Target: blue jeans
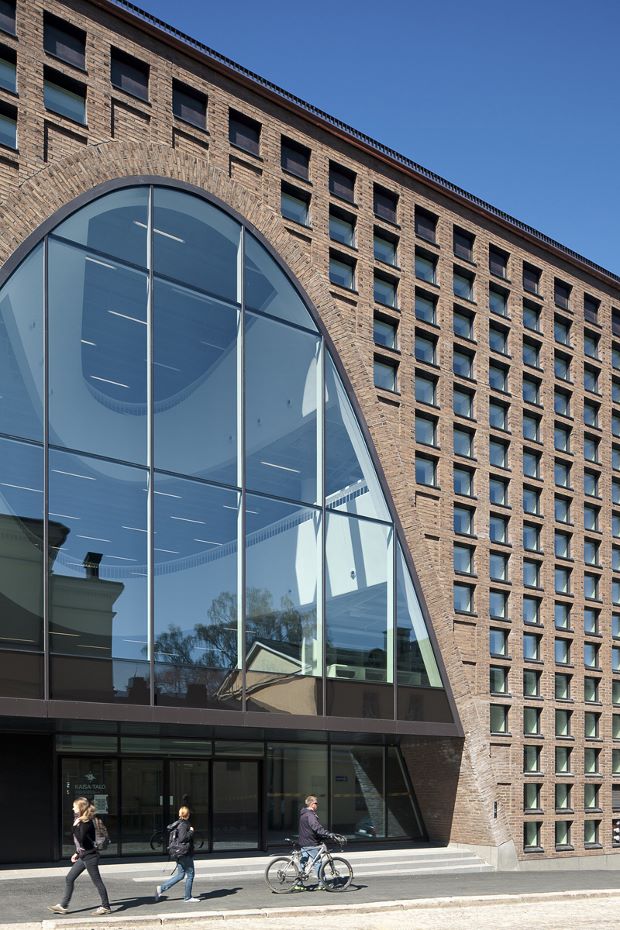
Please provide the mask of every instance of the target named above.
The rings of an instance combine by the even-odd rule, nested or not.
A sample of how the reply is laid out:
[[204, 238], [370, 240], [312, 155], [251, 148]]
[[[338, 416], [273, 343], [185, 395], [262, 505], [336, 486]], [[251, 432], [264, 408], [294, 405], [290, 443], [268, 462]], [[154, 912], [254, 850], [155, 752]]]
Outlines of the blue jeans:
[[311, 872], [313, 866], [315, 870], [318, 878], [320, 878], [319, 873], [319, 869], [321, 865], [320, 846], [305, 846], [301, 848], [300, 865], [304, 870], [307, 861], [309, 858], [313, 861], [309, 872]]
[[185, 877], [184, 898], [188, 901], [192, 896], [192, 886], [195, 872], [193, 857], [189, 854], [179, 857], [176, 869], [172, 876], [160, 886], [162, 894]]

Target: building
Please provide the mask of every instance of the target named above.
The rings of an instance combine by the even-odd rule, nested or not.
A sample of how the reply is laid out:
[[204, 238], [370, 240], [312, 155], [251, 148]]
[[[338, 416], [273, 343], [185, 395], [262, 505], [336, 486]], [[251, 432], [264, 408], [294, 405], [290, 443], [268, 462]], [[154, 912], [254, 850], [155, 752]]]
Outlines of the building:
[[2, 822], [14, 842], [0, 851], [2, 862], [58, 858], [66, 847], [70, 799], [87, 792], [106, 815], [116, 854], [161, 853], [161, 827], [185, 796], [196, 811], [204, 849], [266, 848], [294, 829], [299, 803], [310, 790], [320, 796], [332, 827], [356, 839], [465, 843], [505, 868], [599, 866], [614, 849], [612, 822], [620, 796], [620, 516], [620, 278], [121, 0], [0, 0], [0, 727], [3, 741]]

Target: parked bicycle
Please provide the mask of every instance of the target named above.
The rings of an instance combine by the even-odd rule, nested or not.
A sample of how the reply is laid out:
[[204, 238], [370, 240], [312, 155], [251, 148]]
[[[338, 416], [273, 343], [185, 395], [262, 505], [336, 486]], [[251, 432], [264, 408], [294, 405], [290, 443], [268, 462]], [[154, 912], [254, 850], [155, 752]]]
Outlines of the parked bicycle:
[[[168, 831], [165, 829], [161, 829], [154, 832], [150, 838], [150, 845], [152, 850], [157, 851], [162, 851], [167, 847], [168, 841]], [[198, 831], [194, 831], [193, 837], [194, 839], [194, 849], [200, 849], [203, 847], [205, 840]]]
[[[277, 894], [289, 893], [301, 886], [306, 886], [315, 865], [310, 857], [302, 867], [300, 859], [302, 847], [295, 841], [287, 837], [286, 840], [292, 847], [291, 855], [275, 857], [268, 865], [265, 871], [265, 879], [271, 891]], [[319, 848], [320, 864], [318, 870], [318, 880], [328, 892], [343, 891], [350, 886], [353, 877], [352, 865], [342, 856], [333, 856], [324, 842]], [[336, 834], [334, 839], [341, 852], [346, 842], [346, 837]]]

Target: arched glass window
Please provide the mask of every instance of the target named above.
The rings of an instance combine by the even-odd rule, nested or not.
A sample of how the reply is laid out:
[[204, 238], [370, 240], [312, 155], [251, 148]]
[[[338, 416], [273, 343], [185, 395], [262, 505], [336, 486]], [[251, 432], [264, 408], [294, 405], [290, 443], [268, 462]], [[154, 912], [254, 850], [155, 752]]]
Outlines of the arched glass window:
[[[450, 712], [420, 604], [363, 431], [312, 310], [285, 269], [240, 219], [199, 195], [169, 186], [148, 184], [117, 189], [87, 203], [48, 231], [0, 289], [0, 668], [4, 693], [41, 696], [41, 652], [50, 652], [50, 694], [52, 698], [393, 719], [451, 721]], [[49, 644], [42, 643], [44, 603], [48, 604]]]

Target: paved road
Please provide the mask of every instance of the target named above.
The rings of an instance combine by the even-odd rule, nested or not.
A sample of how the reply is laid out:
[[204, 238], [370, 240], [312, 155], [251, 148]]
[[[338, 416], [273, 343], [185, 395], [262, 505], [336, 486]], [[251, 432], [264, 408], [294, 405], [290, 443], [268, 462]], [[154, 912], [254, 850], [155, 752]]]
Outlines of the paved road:
[[[619, 889], [614, 924], [595, 921], [596, 928], [620, 927], [620, 875], [614, 871], [590, 871], [543, 873], [497, 873], [409, 876], [391, 872], [379, 874], [380, 868], [360, 864], [353, 884], [348, 891], [337, 895], [316, 891], [283, 896], [273, 895], [259, 876], [236, 876], [218, 862], [198, 862], [194, 892], [201, 899], [199, 904], [185, 904], [182, 900], [182, 885], [175, 886], [165, 899], [156, 904], [153, 897], [154, 887], [169, 871], [153, 865], [136, 865], [131, 872], [103, 865], [102, 869], [116, 916], [130, 920], [135, 917], [245, 909], [291, 907], [304, 912], [316, 905], [337, 904], [363, 905], [383, 901], [505, 894], [515, 895], [548, 892], [564, 892], [580, 889], [587, 894], [600, 889]], [[28, 870], [25, 877], [0, 877], [0, 920], [2, 927], [54, 918], [46, 907], [61, 898], [64, 870], [57, 869]], [[400, 911], [400, 916], [384, 914], [379, 923], [370, 915], [366, 926], [359, 913], [352, 924], [343, 915], [330, 924], [320, 917], [321, 930], [331, 928], [361, 930], [366, 927], [389, 928], [441, 928], [451, 926], [437, 913], [429, 923], [421, 912], [414, 915]], [[70, 917], [86, 918], [98, 903], [93, 886], [84, 874], [77, 882]], [[541, 924], [537, 905], [532, 905], [537, 930], [582, 926], [572, 921]], [[583, 917], [598, 913], [599, 904], [607, 910], [609, 905], [595, 895], [596, 909], [591, 903], [584, 905]], [[482, 926], [479, 922], [469, 924], [458, 916], [459, 930]], [[268, 924], [269, 930], [280, 930], [279, 918], [271, 916]], [[495, 928], [524, 926], [519, 921], [511, 923], [494, 923]], [[487, 908], [474, 907], [471, 911], [488, 915]], [[233, 930], [234, 922], [228, 919], [225, 924], [228, 930]], [[549, 920], [553, 919], [557, 903], [552, 906]], [[281, 926], [293, 926], [289, 916]], [[209, 930], [219, 925], [218, 921], [208, 924]], [[462, 914], [471, 916], [467, 907]]]

